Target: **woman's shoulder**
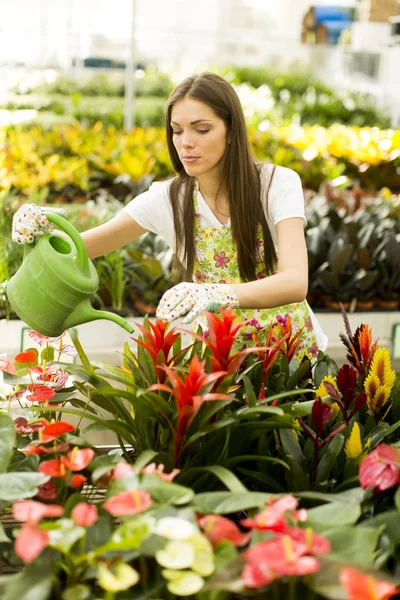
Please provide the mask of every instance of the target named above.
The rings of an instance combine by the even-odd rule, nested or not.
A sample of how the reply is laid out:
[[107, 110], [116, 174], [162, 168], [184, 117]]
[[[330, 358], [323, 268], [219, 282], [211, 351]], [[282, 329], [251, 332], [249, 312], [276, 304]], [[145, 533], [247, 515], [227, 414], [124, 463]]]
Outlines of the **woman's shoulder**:
[[272, 163], [260, 163], [259, 167], [261, 176], [262, 186], [269, 186], [271, 183], [271, 188], [275, 188], [275, 192], [279, 188], [283, 187], [287, 188], [293, 185], [298, 188], [299, 183], [301, 186], [301, 180], [297, 172], [290, 168], [279, 165], [276, 165]]

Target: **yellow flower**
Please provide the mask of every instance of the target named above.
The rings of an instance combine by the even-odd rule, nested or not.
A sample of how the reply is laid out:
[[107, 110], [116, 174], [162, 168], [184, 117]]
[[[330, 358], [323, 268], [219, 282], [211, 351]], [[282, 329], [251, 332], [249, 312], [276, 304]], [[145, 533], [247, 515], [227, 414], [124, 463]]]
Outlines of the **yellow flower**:
[[368, 375], [363, 385], [367, 395], [367, 403], [370, 414], [376, 416], [387, 402], [394, 384], [396, 376], [395, 371], [392, 370], [390, 356], [387, 348], [378, 348], [374, 354]]
[[347, 440], [345, 446], [345, 451], [347, 458], [355, 459], [359, 457], [363, 451], [362, 446], [359, 423], [355, 422], [351, 430], [351, 434]]
[[327, 382], [331, 383], [335, 388], [338, 392], [339, 391], [337, 386], [336, 381], [332, 376], [329, 375], [325, 377], [324, 378], [316, 391], [316, 396], [322, 398], [330, 395], [325, 387], [324, 383]]

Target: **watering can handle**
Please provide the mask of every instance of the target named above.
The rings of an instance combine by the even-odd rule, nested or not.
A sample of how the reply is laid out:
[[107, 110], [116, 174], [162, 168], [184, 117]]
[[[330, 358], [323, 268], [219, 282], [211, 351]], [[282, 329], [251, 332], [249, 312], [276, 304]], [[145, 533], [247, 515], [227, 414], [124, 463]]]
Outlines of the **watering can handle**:
[[63, 231], [71, 238], [77, 249], [77, 260], [81, 268], [84, 272], [89, 273], [89, 262], [86, 247], [79, 233], [74, 226], [69, 223], [65, 218], [53, 211], [43, 209], [43, 211], [46, 215], [47, 219]]

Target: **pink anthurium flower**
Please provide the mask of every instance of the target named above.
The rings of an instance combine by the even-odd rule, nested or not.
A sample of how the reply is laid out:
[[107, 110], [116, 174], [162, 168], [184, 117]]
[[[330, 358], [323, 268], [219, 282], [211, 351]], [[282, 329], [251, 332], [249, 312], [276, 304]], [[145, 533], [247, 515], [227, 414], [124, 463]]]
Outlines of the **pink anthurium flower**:
[[32, 402], [37, 402], [42, 403], [47, 402], [53, 398], [57, 393], [51, 388], [47, 386], [38, 384], [31, 384], [27, 387], [30, 393], [27, 397], [27, 401], [28, 400]]
[[204, 534], [215, 547], [219, 542], [227, 540], [231, 542], [238, 547], [246, 545], [250, 541], [252, 534], [251, 532], [245, 533], [241, 532], [237, 525], [230, 520], [222, 516], [216, 515], [206, 515], [197, 520]]
[[284, 533], [290, 537], [295, 542], [303, 544], [306, 546], [308, 554], [319, 555], [329, 554], [331, 551], [331, 544], [329, 540], [316, 533], [310, 528], [302, 529], [304, 528], [287, 527]]
[[96, 506], [86, 503], [79, 503], [75, 505], [71, 512], [71, 517], [75, 524], [79, 526], [86, 527], [90, 527], [97, 521], [98, 517], [98, 511]]
[[0, 371], [4, 371], [10, 374], [14, 374], [16, 373], [16, 369], [14, 365], [8, 360], [6, 354], [1, 354], [0, 357]]
[[42, 530], [34, 523], [25, 523], [20, 530], [16, 539], [14, 547], [15, 552], [19, 558], [20, 558], [27, 564], [33, 562], [47, 545], [49, 541], [49, 535], [47, 531]]
[[41, 334], [33, 330], [29, 330], [28, 332], [28, 336], [34, 341], [41, 346], [45, 344], [52, 344], [58, 341], [63, 338], [66, 334], [66, 332], [63, 332], [60, 336], [54, 337], [49, 337]]
[[54, 517], [60, 517], [64, 513], [64, 509], [62, 506], [58, 505], [45, 504], [34, 500], [22, 500], [24, 501], [15, 502], [12, 507], [12, 514], [17, 521], [35, 523], [39, 522], [42, 518], [47, 517], [53, 518]]
[[121, 492], [107, 499], [103, 505], [104, 509], [114, 516], [130, 515], [143, 512], [151, 506], [152, 502], [150, 494], [148, 492], [138, 489]]
[[340, 584], [345, 590], [347, 594], [348, 600], [388, 600], [399, 593], [400, 589], [391, 583], [381, 580], [373, 578], [373, 577], [360, 572], [350, 567], [345, 567], [340, 570], [339, 577]]
[[392, 446], [384, 444], [380, 444], [362, 461], [359, 472], [359, 479], [361, 486], [365, 489], [373, 486], [374, 492], [380, 492], [398, 484], [400, 480], [400, 451]]
[[65, 477], [67, 469], [60, 459], [51, 459], [44, 462], [39, 465], [38, 470], [42, 473], [51, 477]]
[[298, 502], [294, 496], [290, 495], [286, 495], [274, 502], [272, 497], [267, 507], [260, 512], [252, 519], [246, 519], [240, 522], [243, 526], [251, 529], [268, 530], [279, 532], [284, 531], [287, 526], [285, 516], [290, 511], [292, 511], [297, 508]]
[[135, 472], [132, 466], [127, 463], [123, 461], [119, 461], [116, 465], [113, 471], [113, 477], [116, 481], [117, 480], [132, 474]]
[[164, 473], [164, 465], [160, 464], [156, 466], [156, 463], [150, 463], [145, 467], [140, 470], [140, 474], [151, 475], [156, 475], [163, 480], [168, 482], [172, 482], [175, 477], [180, 473], [181, 469], [174, 469], [169, 473]]
[[78, 488], [84, 485], [85, 482], [86, 484], [87, 479], [88, 478], [80, 474], [74, 474], [71, 478], [71, 488], [76, 489], [74, 488]]
[[65, 456], [61, 456], [61, 462], [66, 466], [68, 470], [76, 471], [80, 471], [86, 468], [94, 458], [96, 454], [94, 450], [90, 448], [86, 448], [82, 449], [75, 448]]

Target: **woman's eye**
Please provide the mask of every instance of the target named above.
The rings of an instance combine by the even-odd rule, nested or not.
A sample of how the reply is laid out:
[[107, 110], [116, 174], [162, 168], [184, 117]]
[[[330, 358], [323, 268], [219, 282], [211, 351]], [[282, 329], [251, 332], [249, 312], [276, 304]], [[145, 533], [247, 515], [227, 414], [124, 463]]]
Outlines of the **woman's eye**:
[[183, 131], [173, 131], [173, 135], [180, 135], [182, 132]]
[[197, 130], [199, 133], [204, 134], [208, 133], [210, 131], [208, 130]]

